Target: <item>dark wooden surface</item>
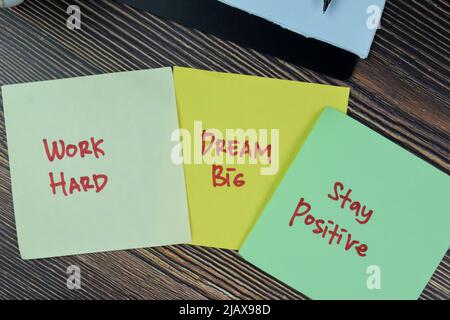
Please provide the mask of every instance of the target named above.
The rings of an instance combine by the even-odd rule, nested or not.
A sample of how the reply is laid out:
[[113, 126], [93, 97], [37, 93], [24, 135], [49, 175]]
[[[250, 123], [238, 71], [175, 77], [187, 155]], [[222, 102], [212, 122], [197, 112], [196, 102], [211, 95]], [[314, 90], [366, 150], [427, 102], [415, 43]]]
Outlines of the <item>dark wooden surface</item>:
[[[449, 6], [447, 0], [389, 0], [384, 14], [382, 28], [378, 33], [369, 59], [360, 62], [351, 80], [347, 82], [337, 81], [221, 40], [110, 1], [73, 0], [69, 1], [29, 0], [18, 8], [11, 10], [0, 10], [0, 85], [128, 70], [177, 65], [213, 70], [350, 86], [352, 90], [350, 104], [350, 115], [448, 174], [450, 173], [450, 122], [448, 70], [449, 58]], [[0, 298], [63, 298], [110, 299], [114, 298], [183, 299], [305, 299], [304, 295], [280, 283], [246, 263], [233, 251], [210, 249], [185, 245], [181, 246], [103, 253], [26, 262], [20, 260], [17, 245], [2, 106], [0, 112]], [[448, 252], [423, 293], [421, 299], [450, 299], [450, 256]], [[72, 31], [66, 28], [66, 10], [69, 4], [79, 5], [82, 10], [82, 30]], [[82, 271], [82, 290], [72, 291], [66, 288], [66, 268], [73, 264], [80, 266]]]

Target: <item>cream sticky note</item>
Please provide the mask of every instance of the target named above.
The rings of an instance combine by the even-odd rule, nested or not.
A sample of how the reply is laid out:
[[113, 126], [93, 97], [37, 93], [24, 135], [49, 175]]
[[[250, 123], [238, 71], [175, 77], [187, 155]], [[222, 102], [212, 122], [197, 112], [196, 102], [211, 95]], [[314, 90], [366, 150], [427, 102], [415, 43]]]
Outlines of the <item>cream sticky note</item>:
[[220, 73], [182, 68], [174, 68], [174, 77], [180, 125], [185, 130], [183, 139], [186, 181], [187, 184], [193, 244], [232, 249], [238, 249], [260, 214], [273, 190], [290, 163], [323, 109], [327, 106], [334, 106], [342, 112], [346, 111], [350, 89], [338, 87], [240, 75]]
[[2, 87], [5, 114], [14, 206], [19, 244], [22, 257], [26, 259], [185, 243], [190, 241], [190, 230], [183, 168], [171, 162], [172, 134], [178, 127], [178, 123], [171, 68], [159, 69], [110, 74], [70, 79], [6, 86]]
[[240, 251], [245, 259], [313, 299], [417, 299], [448, 249], [450, 241], [450, 218], [448, 214], [450, 182], [449, 176], [349, 117], [332, 109], [327, 109], [305, 143]]

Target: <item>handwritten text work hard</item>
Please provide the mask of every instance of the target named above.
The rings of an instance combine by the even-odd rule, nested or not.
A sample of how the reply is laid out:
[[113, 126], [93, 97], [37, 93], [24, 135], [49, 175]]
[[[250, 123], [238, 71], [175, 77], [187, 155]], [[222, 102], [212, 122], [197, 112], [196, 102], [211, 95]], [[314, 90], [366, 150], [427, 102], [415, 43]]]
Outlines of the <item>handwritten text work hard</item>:
[[[68, 144], [63, 140], [48, 142], [46, 138], [43, 141], [45, 151], [47, 159], [52, 163], [67, 158], [74, 158], [78, 157], [82, 159], [94, 158], [98, 159], [105, 156], [105, 152], [101, 147], [104, 141], [103, 139], [89, 138], [91, 139], [81, 141], [76, 144]], [[78, 178], [67, 178], [64, 172], [62, 171], [57, 174], [49, 171], [50, 185], [51, 191], [54, 196], [61, 192], [65, 196], [70, 196], [76, 192], [80, 193], [81, 192], [95, 191], [97, 193], [101, 192], [107, 184], [108, 178], [106, 174], [94, 174], [90, 176], [82, 176]]]

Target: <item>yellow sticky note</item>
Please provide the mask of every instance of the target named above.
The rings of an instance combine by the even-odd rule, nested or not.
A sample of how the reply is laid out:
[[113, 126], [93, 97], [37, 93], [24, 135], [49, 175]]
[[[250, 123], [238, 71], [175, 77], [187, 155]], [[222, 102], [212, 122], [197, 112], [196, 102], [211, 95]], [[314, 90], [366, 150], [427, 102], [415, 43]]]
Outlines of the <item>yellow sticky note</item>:
[[175, 87], [181, 128], [180, 132], [182, 145], [192, 232], [192, 244], [238, 250], [260, 214], [321, 113], [327, 107], [333, 107], [345, 113], [347, 109], [349, 94], [348, 88], [231, 74], [220, 73], [176, 67], [174, 72]]

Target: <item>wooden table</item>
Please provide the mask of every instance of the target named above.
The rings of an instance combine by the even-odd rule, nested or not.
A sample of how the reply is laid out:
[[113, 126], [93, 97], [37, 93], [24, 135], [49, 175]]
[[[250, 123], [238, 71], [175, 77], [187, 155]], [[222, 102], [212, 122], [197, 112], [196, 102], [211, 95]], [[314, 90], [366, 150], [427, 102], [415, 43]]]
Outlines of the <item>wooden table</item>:
[[[446, 173], [450, 173], [450, 122], [448, 70], [449, 48], [448, 2], [444, 0], [388, 0], [381, 28], [378, 33], [369, 59], [360, 62], [351, 80], [347, 82], [338, 81], [219, 39], [110, 1], [71, 0], [67, 1], [29, 0], [14, 10], [0, 9], [0, 85], [120, 71], [178, 65], [221, 71], [348, 86], [352, 87], [349, 115], [397, 143]], [[1, 106], [0, 113], [0, 298], [133, 299], [306, 299], [304, 295], [286, 286], [246, 263], [233, 251], [195, 247], [187, 245], [75, 256], [27, 262], [21, 260], [18, 252], [12, 200], [4, 120]], [[426, 299], [450, 299], [450, 255], [448, 252], [420, 298]], [[82, 11], [82, 30], [69, 30], [66, 26], [66, 9], [71, 4], [79, 5]], [[80, 266], [82, 274], [82, 290], [69, 290], [66, 286], [66, 268], [72, 264]]]

